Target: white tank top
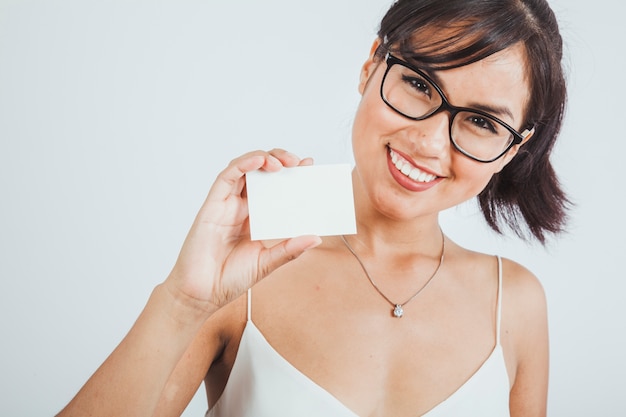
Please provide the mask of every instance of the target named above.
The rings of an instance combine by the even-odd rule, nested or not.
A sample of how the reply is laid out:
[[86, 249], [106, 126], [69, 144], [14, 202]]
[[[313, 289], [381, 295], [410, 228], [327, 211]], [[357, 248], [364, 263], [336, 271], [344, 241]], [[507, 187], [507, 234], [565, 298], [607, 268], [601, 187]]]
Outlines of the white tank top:
[[[247, 320], [235, 361], [223, 393], [214, 406], [206, 413], [206, 417], [361, 417], [349, 409], [330, 393], [318, 385], [288, 362], [271, 346], [251, 319], [251, 292], [249, 289]], [[500, 342], [500, 334], [502, 279], [502, 264], [498, 256], [498, 285], [496, 329], [496, 344], [492, 352], [477, 371], [460, 387], [446, 399], [422, 416], [428, 417], [509, 417], [509, 381]]]

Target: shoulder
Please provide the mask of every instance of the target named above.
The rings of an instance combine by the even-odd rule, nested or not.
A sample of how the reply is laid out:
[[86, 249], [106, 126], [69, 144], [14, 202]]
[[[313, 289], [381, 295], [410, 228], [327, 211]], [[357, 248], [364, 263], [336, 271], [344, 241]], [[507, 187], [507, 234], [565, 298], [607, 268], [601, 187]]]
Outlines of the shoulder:
[[[506, 258], [502, 258], [503, 299], [503, 308], [516, 315], [521, 314], [530, 320], [535, 316], [545, 316], [546, 304], [546, 299], [544, 290], [540, 281], [532, 272], [522, 265], [516, 262]], [[515, 321], [521, 324], [525, 322], [524, 317], [521, 317]]]
[[515, 375], [514, 379], [519, 388], [521, 380], [534, 380], [536, 385], [543, 385], [547, 379], [548, 358], [549, 354], [548, 340], [547, 305], [544, 289], [539, 280], [533, 273], [523, 266], [509, 259], [502, 259], [502, 266], [503, 279], [502, 304], [501, 341], [507, 361], [511, 366], [510, 372]]
[[[538, 277], [526, 267], [510, 259], [501, 257], [502, 279], [502, 288], [501, 309], [502, 313], [501, 330], [501, 339], [503, 347], [517, 363], [527, 354], [531, 345], [547, 345], [547, 307], [544, 289]], [[497, 277], [497, 260], [495, 256], [472, 251], [456, 246], [454, 246], [454, 254], [457, 258], [456, 267], [460, 271], [474, 270], [478, 272], [474, 275], [484, 284], [491, 285], [493, 277]]]
[[[538, 278], [528, 269], [522, 265], [508, 258], [500, 257], [501, 263], [502, 280], [503, 292], [503, 303], [506, 307], [519, 313], [523, 310], [538, 305], [545, 304], [545, 296], [542, 284]], [[476, 275], [487, 278], [496, 276], [498, 264], [497, 257], [493, 255], [472, 251], [454, 244], [454, 249], [450, 251], [455, 258], [455, 268], [459, 270], [474, 270], [480, 272]]]
[[509, 375], [512, 377], [512, 383], [510, 403], [512, 415], [545, 415], [548, 385], [549, 361], [549, 343], [546, 299], [544, 290], [538, 278], [526, 268], [516, 262], [503, 258], [503, 275], [501, 341]]

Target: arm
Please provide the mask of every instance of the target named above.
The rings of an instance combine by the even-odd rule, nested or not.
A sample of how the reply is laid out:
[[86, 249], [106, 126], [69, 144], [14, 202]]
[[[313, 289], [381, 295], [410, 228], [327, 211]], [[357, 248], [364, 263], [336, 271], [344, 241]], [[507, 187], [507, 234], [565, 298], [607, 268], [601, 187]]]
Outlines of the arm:
[[549, 371], [549, 348], [546, 300], [544, 291], [540, 283], [530, 272], [518, 265], [512, 264], [507, 266], [510, 271], [507, 288], [503, 294], [508, 294], [509, 320], [511, 324], [511, 347], [516, 358], [515, 378], [510, 393], [510, 405], [511, 417], [545, 417], [547, 412], [548, 375]]
[[[180, 416], [183, 412], [195, 394], [204, 378], [206, 384], [207, 398], [212, 406], [217, 399], [210, 395], [219, 396], [228, 377], [232, 364], [225, 368], [221, 365], [230, 357], [235, 358], [241, 334], [246, 323], [246, 298], [244, 294], [243, 296], [216, 312], [203, 326], [176, 366], [161, 394], [153, 417]], [[221, 388], [217, 390], [210, 383], [217, 381]], [[216, 364], [214, 358], [220, 357]]]
[[[265, 248], [261, 242], [251, 242], [249, 237], [247, 204], [245, 194], [245, 172], [258, 169], [276, 171], [282, 167], [309, 163], [283, 151], [275, 150], [271, 152], [254, 152], [235, 159], [217, 178], [186, 239], [174, 268], [166, 280], [156, 287], [139, 317], [124, 339], [58, 416], [149, 416], [153, 414], [168, 380], [203, 325], [222, 306], [228, 303], [274, 269], [322, 241], [317, 236], [308, 236], [286, 240], [270, 248]], [[220, 342], [212, 335], [216, 348], [212, 350], [215, 356]], [[208, 354], [209, 364], [215, 357]]]
[[98, 416], [102, 415], [131, 416], [151, 415], [160, 393], [174, 366], [184, 352], [189, 342], [194, 336], [205, 314], [210, 313], [186, 304], [189, 300], [179, 299], [168, 291], [163, 284], [155, 289], [147, 304], [134, 325], [124, 339], [59, 415], [60, 416]]

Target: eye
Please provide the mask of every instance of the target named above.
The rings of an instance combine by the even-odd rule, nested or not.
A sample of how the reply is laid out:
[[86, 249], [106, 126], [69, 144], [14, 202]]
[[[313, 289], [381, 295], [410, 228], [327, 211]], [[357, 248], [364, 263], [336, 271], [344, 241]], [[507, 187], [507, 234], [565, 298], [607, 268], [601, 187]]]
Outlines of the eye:
[[474, 126], [478, 128], [483, 129], [491, 133], [496, 134], [498, 133], [498, 126], [490, 119], [480, 115], [476, 114], [470, 114], [467, 119]]
[[430, 86], [424, 79], [415, 74], [402, 74], [402, 80], [404, 84], [409, 86], [413, 90], [429, 97], [432, 95]]

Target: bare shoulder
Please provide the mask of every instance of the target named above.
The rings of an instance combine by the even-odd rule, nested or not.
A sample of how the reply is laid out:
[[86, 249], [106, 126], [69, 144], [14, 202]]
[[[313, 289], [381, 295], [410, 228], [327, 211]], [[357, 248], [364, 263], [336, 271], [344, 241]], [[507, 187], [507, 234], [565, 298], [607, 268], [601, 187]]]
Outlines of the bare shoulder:
[[545, 293], [540, 281], [532, 272], [518, 263], [508, 259], [503, 259], [502, 321], [501, 326], [501, 340], [510, 377], [512, 377], [511, 404], [512, 410], [521, 410], [519, 415], [541, 415], [545, 407], [547, 391], [549, 354], [547, 307]]
[[539, 279], [528, 269], [522, 265], [516, 262], [506, 258], [502, 258], [503, 290], [503, 298], [507, 301], [502, 303], [508, 311], [522, 315], [521, 320], [525, 317], [529, 319], [538, 314], [545, 315], [546, 298], [543, 287]]
[[547, 306], [545, 293], [541, 282], [530, 270], [518, 263], [509, 259], [502, 258], [502, 273], [503, 277], [502, 286], [502, 316], [503, 338], [508, 338], [511, 346], [517, 354], [521, 354], [528, 342], [536, 342], [547, 343]]

